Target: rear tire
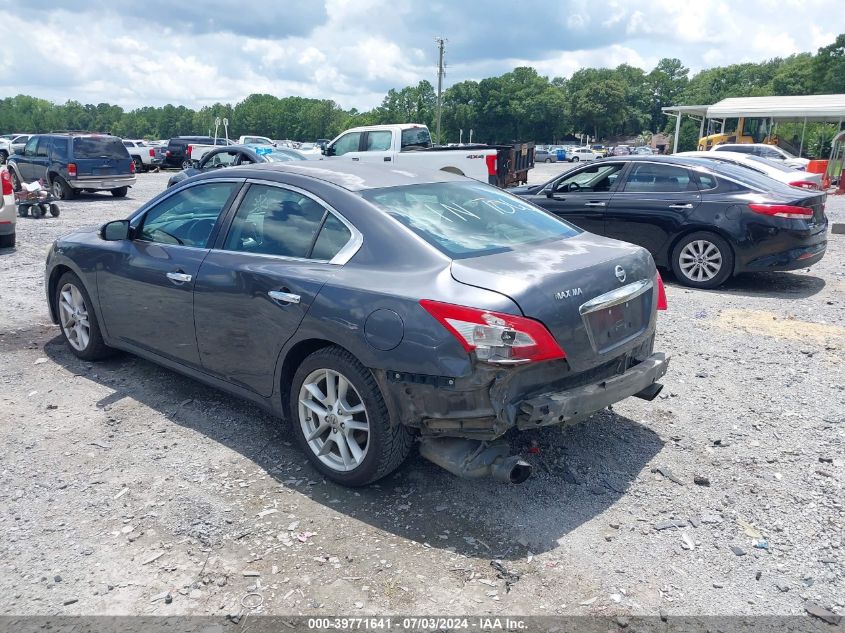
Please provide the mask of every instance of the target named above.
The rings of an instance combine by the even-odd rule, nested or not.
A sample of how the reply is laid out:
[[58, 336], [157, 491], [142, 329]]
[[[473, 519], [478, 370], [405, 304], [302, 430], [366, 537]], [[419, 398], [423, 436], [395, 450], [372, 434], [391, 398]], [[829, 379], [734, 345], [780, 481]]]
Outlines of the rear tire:
[[88, 293], [78, 276], [70, 271], [62, 275], [57, 284], [54, 297], [56, 312], [59, 318], [61, 333], [72, 353], [81, 359], [88, 361], [100, 360], [113, 354], [114, 350], [106, 345], [102, 337], [93, 304]]
[[13, 233], [8, 235], [0, 235], [0, 248], [14, 248], [16, 241], [16, 235], [17, 234]]
[[119, 187], [121, 188], [113, 189], [112, 188], [111, 193], [114, 197], [121, 198], [122, 198], [126, 196], [128, 192], [128, 187]]
[[549, 163], [553, 162], [552, 161], [552, 159], [550, 158], [546, 158], [544, 162]]
[[576, 156], [576, 157], [571, 158], [572, 162], [576, 162], [576, 163], [580, 161], [580, 158]]
[[[411, 450], [413, 437], [409, 429], [397, 421], [391, 421], [384, 399], [372, 373], [347, 351], [335, 346], [331, 346], [316, 351], [305, 359], [297, 370], [292, 381], [289, 407], [292, 429], [300, 446], [314, 467], [329, 479], [346, 486], [363, 486], [384, 477], [399, 467]], [[341, 388], [341, 379], [348, 384]]]
[[18, 192], [22, 190], [22, 184], [20, 179], [15, 169], [10, 168], [9, 170], [10, 174], [10, 178], [13, 186], [13, 191]]
[[184, 170], [191, 168], [193, 165], [193, 161], [189, 160], [190, 159], [184, 159], [181, 164], [181, 168]]
[[689, 287], [704, 289], [712, 289], [721, 285], [733, 275], [734, 255], [729, 243], [717, 234], [701, 231], [684, 236], [674, 247], [671, 254], [671, 264], [673, 272], [680, 283]]
[[53, 175], [50, 180], [50, 188], [54, 196], [62, 200], [72, 200], [76, 195], [73, 189], [61, 176]]
[[135, 165], [135, 171], [136, 173], [140, 173], [144, 170], [144, 166], [142, 161], [140, 157], [135, 157], [134, 156], [133, 161]]

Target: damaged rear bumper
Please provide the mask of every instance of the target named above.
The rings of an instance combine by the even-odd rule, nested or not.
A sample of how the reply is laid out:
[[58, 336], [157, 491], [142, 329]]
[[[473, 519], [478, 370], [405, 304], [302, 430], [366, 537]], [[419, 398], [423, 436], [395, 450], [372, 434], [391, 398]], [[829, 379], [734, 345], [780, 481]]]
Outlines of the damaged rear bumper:
[[518, 429], [523, 430], [544, 426], [576, 422], [608, 406], [628, 397], [633, 396], [649, 388], [666, 373], [669, 361], [664, 354], [658, 352], [653, 354], [621, 374], [593, 383], [561, 392], [544, 394], [526, 399], [520, 403], [516, 424]]

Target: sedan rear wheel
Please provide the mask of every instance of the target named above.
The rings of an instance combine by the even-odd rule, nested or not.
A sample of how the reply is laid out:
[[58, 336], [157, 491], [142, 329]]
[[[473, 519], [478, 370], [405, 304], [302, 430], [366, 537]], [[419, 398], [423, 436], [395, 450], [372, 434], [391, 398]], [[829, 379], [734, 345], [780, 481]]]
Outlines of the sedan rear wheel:
[[688, 286], [700, 288], [714, 288], [719, 286], [731, 276], [733, 268], [733, 253], [726, 241], [717, 235], [705, 232], [698, 232], [684, 237], [673, 249], [672, 262], [673, 271], [680, 282]]
[[109, 356], [113, 350], [104, 343], [90, 297], [76, 274], [67, 271], [60, 279], [56, 287], [55, 304], [63, 336], [73, 352], [76, 356], [85, 360], [96, 360]]
[[410, 450], [412, 438], [409, 430], [398, 422], [392, 423], [380, 390], [370, 370], [366, 369], [349, 353], [339, 347], [328, 347], [317, 351], [304, 360], [294, 376], [291, 393], [290, 410], [293, 416], [293, 426], [299, 442], [312, 464], [325, 476], [339, 483], [350, 486], [361, 486], [386, 476], [402, 463]]

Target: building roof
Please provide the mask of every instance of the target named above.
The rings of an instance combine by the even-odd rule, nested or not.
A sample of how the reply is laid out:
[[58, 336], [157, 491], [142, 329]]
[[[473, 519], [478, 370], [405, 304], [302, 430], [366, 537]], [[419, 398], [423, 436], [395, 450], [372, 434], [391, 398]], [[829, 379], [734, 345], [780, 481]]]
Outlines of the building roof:
[[716, 119], [746, 117], [769, 117], [780, 120], [817, 121], [835, 122], [841, 119], [845, 121], [845, 94], [826, 94], [820, 95], [749, 97], [729, 98], [709, 106], [674, 106], [663, 108], [664, 112], [698, 115]]

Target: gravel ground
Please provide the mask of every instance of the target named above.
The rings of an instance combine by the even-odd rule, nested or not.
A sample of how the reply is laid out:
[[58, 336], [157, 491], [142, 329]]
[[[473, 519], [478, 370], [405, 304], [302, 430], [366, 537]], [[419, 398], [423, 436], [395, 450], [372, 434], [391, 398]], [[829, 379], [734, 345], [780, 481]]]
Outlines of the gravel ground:
[[[67, 351], [46, 313], [42, 279], [44, 255], [52, 239], [72, 229], [121, 217], [165, 187], [167, 174], [144, 174], [125, 201], [99, 194], [63, 204], [60, 218], [19, 219], [17, 249], [0, 251], [0, 412], [0, 614], [225, 614], [242, 612], [241, 598], [252, 592], [262, 597], [257, 613], [322, 615], [339, 613], [468, 614], [802, 614], [807, 600], [839, 613], [845, 612], [843, 470], [845, 414], [845, 236], [831, 235], [827, 257], [810, 271], [742, 276], [718, 291], [690, 291], [668, 281], [669, 311], [661, 314], [658, 347], [674, 357], [662, 396], [650, 404], [631, 398], [575, 427], [520, 436], [514, 446], [535, 464], [535, 475], [521, 487], [459, 480], [413, 454], [398, 472], [372, 487], [351, 491], [323, 481], [291, 443], [286, 426], [247, 404], [127, 354], [96, 365], [81, 362]], [[832, 197], [827, 204], [832, 218], [845, 222], [845, 199]], [[532, 172], [532, 181], [543, 181], [566, 166], [542, 165]]]

